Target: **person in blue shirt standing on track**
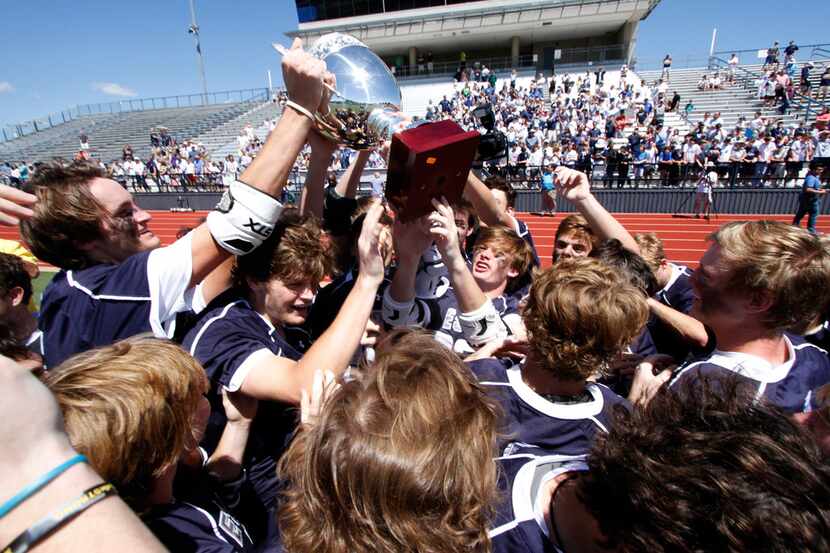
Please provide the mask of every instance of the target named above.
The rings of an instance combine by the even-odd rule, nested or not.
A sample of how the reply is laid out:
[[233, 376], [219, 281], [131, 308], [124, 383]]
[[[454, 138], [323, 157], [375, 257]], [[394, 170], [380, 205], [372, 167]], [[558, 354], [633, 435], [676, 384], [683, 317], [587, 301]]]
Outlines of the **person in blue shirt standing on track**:
[[802, 192], [799, 198], [799, 205], [792, 224], [799, 226], [804, 215], [808, 215], [807, 230], [816, 235], [816, 220], [820, 210], [821, 204], [821, 196], [826, 194], [826, 190], [821, 188], [821, 178], [824, 167], [814, 163], [810, 168], [802, 186]]

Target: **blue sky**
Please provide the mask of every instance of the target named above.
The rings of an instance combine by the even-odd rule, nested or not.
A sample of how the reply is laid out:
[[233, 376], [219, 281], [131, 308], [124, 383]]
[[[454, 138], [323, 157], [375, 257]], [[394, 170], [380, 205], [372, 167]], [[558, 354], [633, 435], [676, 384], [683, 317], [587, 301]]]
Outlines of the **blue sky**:
[[[115, 0], [84, 0], [76, 3], [63, 0], [3, 0], [3, 46], [0, 50], [0, 124], [18, 122], [80, 104], [199, 92], [201, 88], [192, 38], [186, 31], [190, 21], [188, 0], [144, 0], [138, 3]], [[664, 0], [645, 22], [641, 22], [638, 43], [638, 59], [653, 63], [670, 51], [677, 65], [687, 59], [703, 60], [707, 56], [713, 27], [718, 27], [718, 49], [760, 48], [774, 40], [784, 42], [792, 38], [803, 43], [830, 43], [827, 23], [830, 19], [830, 0], [698, 0]], [[276, 40], [288, 43], [282, 32], [297, 27], [296, 9], [293, 0], [196, 0], [209, 90], [214, 91], [265, 86], [268, 68], [279, 81], [279, 58], [269, 45]]]

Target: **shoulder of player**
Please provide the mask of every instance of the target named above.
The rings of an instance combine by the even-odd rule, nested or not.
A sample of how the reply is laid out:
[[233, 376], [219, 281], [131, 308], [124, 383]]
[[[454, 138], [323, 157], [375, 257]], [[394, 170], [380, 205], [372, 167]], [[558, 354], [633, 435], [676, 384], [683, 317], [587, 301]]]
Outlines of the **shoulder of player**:
[[509, 386], [507, 370], [513, 366], [513, 362], [508, 359], [486, 358], [465, 363], [483, 385], [504, 385]]
[[55, 281], [57, 286], [63, 285], [67, 286], [67, 292], [83, 294], [94, 299], [126, 299], [149, 300], [149, 284], [147, 278], [147, 263], [151, 252], [141, 252], [118, 264], [100, 264], [78, 270], [70, 270], [61, 272], [65, 279]]

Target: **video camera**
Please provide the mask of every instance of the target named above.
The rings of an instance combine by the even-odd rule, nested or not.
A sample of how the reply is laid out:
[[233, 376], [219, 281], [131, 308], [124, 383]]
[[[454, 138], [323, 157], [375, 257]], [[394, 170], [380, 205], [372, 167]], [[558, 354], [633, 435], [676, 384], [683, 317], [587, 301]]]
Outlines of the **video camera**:
[[482, 104], [473, 109], [472, 114], [480, 125], [486, 129], [486, 134], [482, 135], [477, 150], [475, 160], [478, 163], [498, 159], [507, 156], [507, 139], [504, 133], [495, 130], [495, 116], [491, 104]]

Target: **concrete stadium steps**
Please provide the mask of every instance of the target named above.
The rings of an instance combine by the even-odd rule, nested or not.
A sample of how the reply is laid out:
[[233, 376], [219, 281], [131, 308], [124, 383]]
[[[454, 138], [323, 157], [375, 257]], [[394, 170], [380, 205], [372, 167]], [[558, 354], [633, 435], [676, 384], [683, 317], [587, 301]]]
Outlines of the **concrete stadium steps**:
[[[681, 101], [678, 109], [680, 113], [690, 98], [696, 106], [689, 119], [692, 124], [703, 120], [705, 112], [721, 112], [725, 128], [732, 129], [742, 115], [750, 121], [758, 110], [766, 117], [781, 120], [788, 124], [794, 124], [804, 117], [798, 109], [791, 109], [787, 115], [781, 116], [775, 108], [764, 108], [757, 98], [757, 88], [754, 84], [748, 89], [737, 84], [718, 90], [701, 91], [697, 89], [697, 83], [703, 75], [712, 75], [716, 71], [706, 68], [693, 68], [689, 69], [673, 69], [670, 74], [668, 95], [676, 91], [681, 95]], [[810, 74], [813, 91], [817, 89], [821, 72], [826, 62], [814, 61], [815, 67]], [[659, 79], [662, 72], [658, 70], [637, 72], [645, 83], [653, 83]], [[745, 65], [740, 67], [760, 76], [762, 65]], [[801, 66], [806, 60], [799, 63], [799, 72]], [[796, 82], [801, 78], [796, 74]]]
[[[256, 105], [247, 112], [193, 138], [202, 144], [215, 160], [220, 160], [230, 153], [235, 153], [238, 148], [236, 138], [248, 122], [257, 131], [261, 130], [266, 121], [279, 116], [282, 112], [282, 108], [275, 102], [267, 101]], [[267, 128], [262, 138], [267, 137]]]
[[[657, 233], [664, 242], [667, 257], [672, 261], [693, 267], [697, 266], [700, 258], [707, 247], [707, 237], [721, 225], [731, 221], [744, 220], [775, 220], [789, 223], [793, 216], [787, 214], [773, 215], [751, 215], [719, 214], [709, 221], [685, 217], [675, 218], [667, 214], [631, 214], [621, 213], [614, 216], [633, 234], [652, 231]], [[556, 229], [566, 214], [560, 214], [554, 217], [543, 217], [520, 212], [517, 217], [526, 223], [531, 230], [543, 267], [550, 266]], [[153, 218], [150, 224], [151, 229], [157, 234], [165, 245], [172, 243], [180, 229], [196, 227], [207, 214], [205, 211], [184, 213], [161, 211], [151, 211]], [[19, 240], [20, 236], [17, 228], [7, 227], [0, 227], [0, 238]], [[830, 216], [819, 216], [817, 227], [821, 233], [830, 233]]]
[[97, 114], [81, 117], [39, 132], [31, 134], [9, 141], [0, 143], [0, 160], [19, 161], [30, 161], [28, 154], [33, 151], [55, 149], [60, 142], [66, 140], [71, 140], [77, 150], [79, 146], [78, 138], [81, 132], [111, 120], [118, 116], [114, 114]]
[[[197, 136], [247, 112], [256, 104], [251, 102], [232, 103], [180, 108], [173, 108], [110, 114], [100, 119], [96, 118], [89, 119], [89, 124], [75, 126], [69, 131], [65, 131], [56, 136], [47, 131], [26, 137], [29, 141], [21, 147], [16, 146], [17, 140], [0, 145], [20, 150], [18, 158], [30, 161], [40, 161], [57, 157], [72, 158], [79, 149], [78, 135], [83, 131], [88, 137], [92, 156], [105, 162], [120, 158], [123, 145], [130, 144], [133, 148], [135, 155], [145, 159], [150, 155], [149, 133], [152, 128], [162, 126], [167, 127], [171, 135], [181, 140]], [[49, 130], [59, 131], [62, 126]], [[0, 158], [4, 157], [0, 148]]]

